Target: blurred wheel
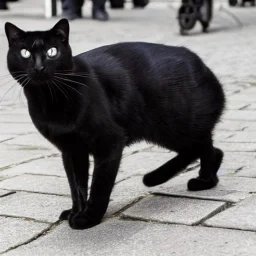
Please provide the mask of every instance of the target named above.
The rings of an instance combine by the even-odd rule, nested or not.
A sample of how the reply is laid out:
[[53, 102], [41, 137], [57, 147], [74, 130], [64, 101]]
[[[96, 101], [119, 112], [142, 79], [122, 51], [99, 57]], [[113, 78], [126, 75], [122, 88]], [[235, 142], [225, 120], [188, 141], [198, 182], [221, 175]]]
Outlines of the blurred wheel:
[[195, 25], [197, 19], [196, 16], [196, 8], [193, 6], [189, 4], [184, 4], [186, 5], [182, 5], [179, 10], [178, 17], [180, 27], [185, 30], [189, 30], [193, 28]]

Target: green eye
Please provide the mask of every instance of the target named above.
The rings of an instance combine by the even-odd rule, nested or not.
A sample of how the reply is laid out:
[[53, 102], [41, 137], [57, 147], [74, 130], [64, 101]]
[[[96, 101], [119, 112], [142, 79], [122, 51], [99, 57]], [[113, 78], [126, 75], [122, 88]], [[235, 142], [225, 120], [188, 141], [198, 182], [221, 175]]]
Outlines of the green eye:
[[57, 48], [53, 47], [51, 48], [47, 51], [47, 56], [50, 57], [55, 57], [57, 54]]
[[26, 58], [30, 58], [31, 54], [28, 50], [24, 49], [23, 48], [20, 52], [20, 53], [22, 57], [28, 59]]

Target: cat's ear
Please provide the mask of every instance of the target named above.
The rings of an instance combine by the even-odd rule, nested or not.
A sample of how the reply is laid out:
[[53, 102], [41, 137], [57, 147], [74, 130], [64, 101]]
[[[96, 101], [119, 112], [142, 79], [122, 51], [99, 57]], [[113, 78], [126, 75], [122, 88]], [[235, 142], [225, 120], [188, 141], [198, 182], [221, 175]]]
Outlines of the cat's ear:
[[5, 31], [9, 44], [10, 45], [16, 41], [17, 40], [21, 38], [25, 33], [24, 31], [18, 28], [18, 27], [11, 23], [7, 22], [5, 24]]
[[69, 38], [69, 23], [67, 19], [62, 19], [50, 30], [58, 36], [60, 37], [63, 42], [68, 42]]

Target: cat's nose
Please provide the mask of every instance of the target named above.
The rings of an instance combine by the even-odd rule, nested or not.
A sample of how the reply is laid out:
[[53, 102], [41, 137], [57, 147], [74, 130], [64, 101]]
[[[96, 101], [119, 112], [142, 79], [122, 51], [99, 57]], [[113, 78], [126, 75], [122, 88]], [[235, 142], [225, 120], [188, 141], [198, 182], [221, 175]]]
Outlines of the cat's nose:
[[45, 71], [45, 67], [43, 66], [38, 66], [34, 68], [37, 73], [44, 73]]

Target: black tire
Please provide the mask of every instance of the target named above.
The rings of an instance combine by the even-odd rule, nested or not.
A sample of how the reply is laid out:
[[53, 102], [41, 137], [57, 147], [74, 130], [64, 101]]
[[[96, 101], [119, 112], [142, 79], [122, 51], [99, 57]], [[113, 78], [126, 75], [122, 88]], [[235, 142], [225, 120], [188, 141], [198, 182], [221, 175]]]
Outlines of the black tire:
[[189, 30], [193, 28], [195, 25], [197, 20], [196, 11], [195, 7], [191, 5], [187, 4], [186, 5], [182, 5], [179, 10], [178, 15], [179, 24], [181, 28], [181, 29], [185, 30]]

